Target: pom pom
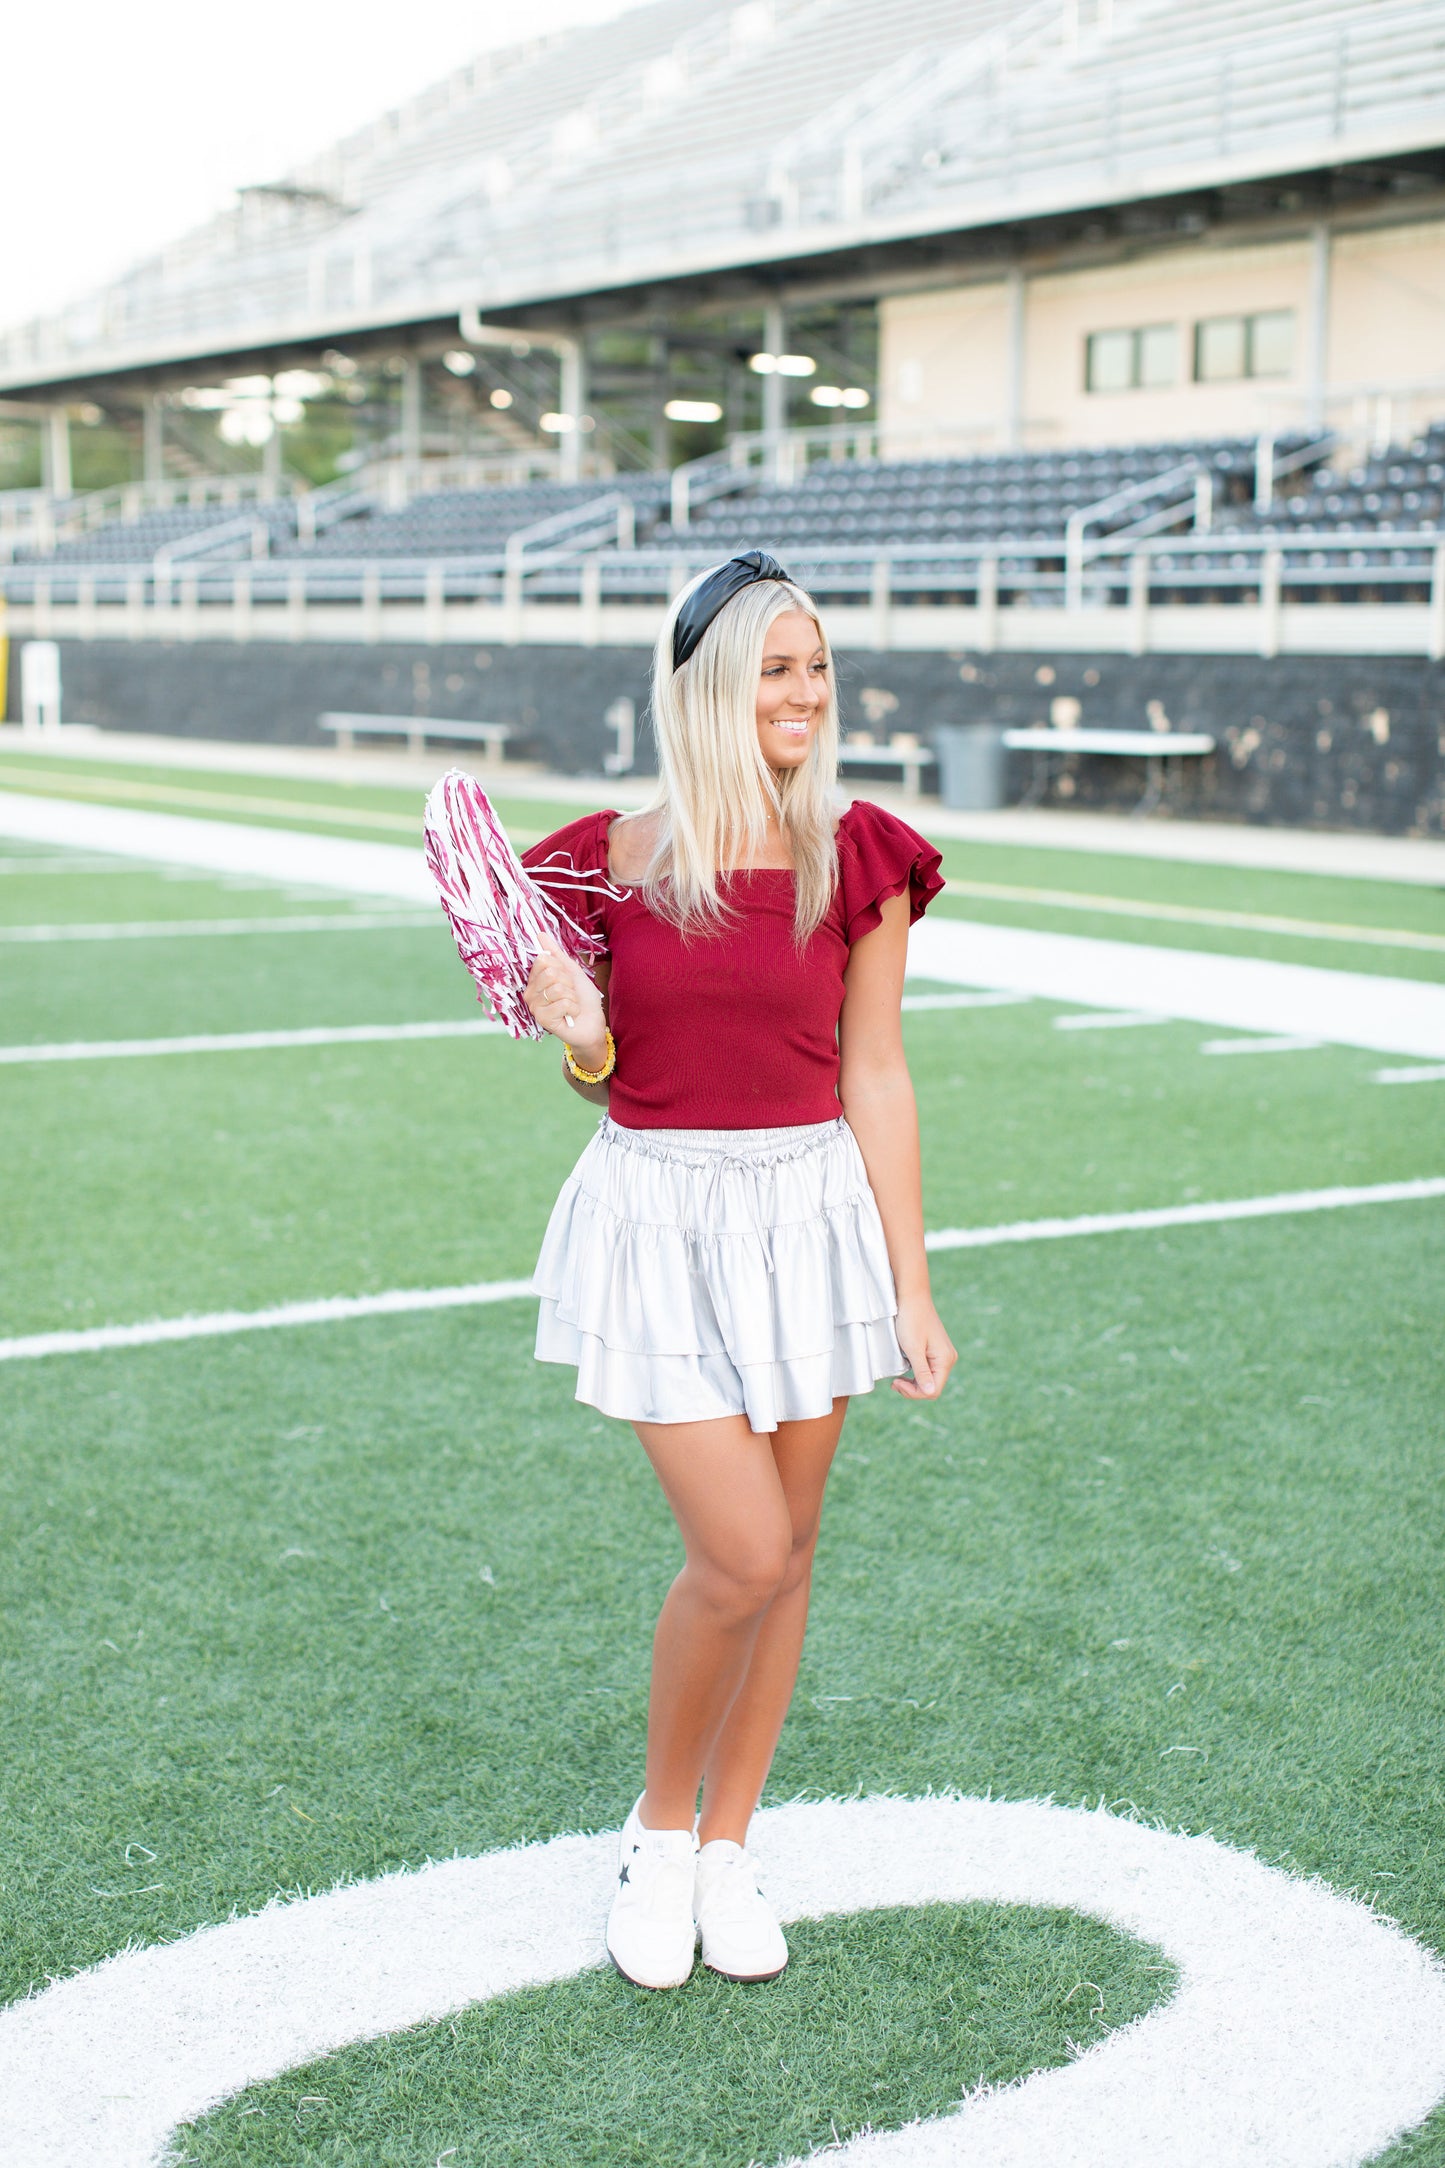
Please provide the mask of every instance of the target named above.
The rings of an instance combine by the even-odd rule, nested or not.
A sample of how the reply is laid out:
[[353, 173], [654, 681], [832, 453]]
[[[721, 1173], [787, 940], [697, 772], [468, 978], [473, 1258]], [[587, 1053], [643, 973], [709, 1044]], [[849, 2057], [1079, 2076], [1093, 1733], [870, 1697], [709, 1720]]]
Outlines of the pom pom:
[[547, 889], [602, 889], [613, 897], [620, 894], [599, 870], [580, 872], [560, 856], [529, 872], [522, 865], [484, 791], [474, 779], [453, 768], [433, 787], [424, 814], [425, 854], [462, 961], [477, 985], [479, 995], [514, 1039], [545, 1036], [526, 1006], [522, 991], [546, 939], [585, 965], [602, 952], [604, 944], [570, 919]]

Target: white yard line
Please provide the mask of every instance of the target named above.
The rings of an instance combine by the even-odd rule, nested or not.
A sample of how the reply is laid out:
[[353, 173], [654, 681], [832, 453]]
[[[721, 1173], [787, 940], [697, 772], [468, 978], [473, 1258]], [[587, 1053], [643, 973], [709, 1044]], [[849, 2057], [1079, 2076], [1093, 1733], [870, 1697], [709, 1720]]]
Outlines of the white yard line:
[[372, 1043], [462, 1038], [501, 1034], [503, 1025], [489, 1018], [413, 1023], [310, 1028], [185, 1036], [162, 1039], [0, 1046], [0, 1065], [88, 1061]]
[[33, 842], [214, 871], [257, 875], [287, 884], [302, 883], [340, 892], [433, 905], [437, 895], [420, 848], [420, 817], [416, 844], [406, 847], [317, 834], [295, 829], [261, 827], [0, 790], [0, 835]]
[[1445, 1196], [1445, 1176], [1365, 1186], [1346, 1187], [1110, 1213], [1041, 1220], [974, 1229], [948, 1229], [925, 1234], [925, 1246], [932, 1251], [990, 1247], [996, 1245], [1303, 1214], [1361, 1206], [1428, 1200]]
[[1153, 1011], [1114, 1012], [1068, 1014], [1055, 1017], [1053, 1021], [1055, 1029], [1066, 1031], [1081, 1031], [1128, 1028], [1161, 1024], [1172, 1019]]
[[1243, 1032], [1309, 1038], [1428, 1060], [1445, 1059], [1445, 985], [1261, 959], [1048, 933], [931, 916], [914, 927], [910, 942], [910, 968], [917, 976], [948, 983], [1023, 991], [1067, 1004], [1180, 1018]]
[[979, 991], [954, 993], [904, 994], [901, 1005], [904, 1012], [913, 1012], [997, 1007], [1028, 1002], [1032, 997], [1026, 994], [1001, 991]]
[[1202, 1054], [1212, 1056], [1229, 1056], [1241, 1054], [1264, 1054], [1314, 1050], [1319, 1050], [1325, 1042], [1314, 1038], [1276, 1036], [1271, 1037], [1213, 1039], [1202, 1043], [1199, 1050]]
[[[218, 1034], [198, 1034], [152, 1039], [0, 1045], [0, 1065], [95, 1061], [356, 1044], [438, 1040], [502, 1034], [503, 1026], [492, 1018], [267, 1030]], [[901, 1005], [905, 1011], [953, 1010], [1018, 1005], [1032, 998], [1004, 992], [906, 995]], [[387, 918], [382, 923], [412, 924], [412, 919]], [[343, 921], [349, 928], [356, 920]]]
[[0, 1362], [56, 1354], [80, 1353], [221, 1336], [260, 1330], [347, 1321], [359, 1318], [460, 1307], [474, 1307], [529, 1298], [534, 1293], [531, 1279], [516, 1279], [447, 1288], [393, 1290], [368, 1296], [330, 1298], [286, 1304], [250, 1312], [234, 1311], [36, 1335], [0, 1341]]
[[1170, 904], [1159, 901], [971, 881], [950, 877], [946, 886], [950, 895], [1038, 905], [1051, 909], [1152, 921], [1271, 933], [1290, 938], [1445, 953], [1445, 934], [1405, 929], [1382, 928], [1232, 911], [1213, 907]]
[[1430, 1066], [1416, 1066], [1382, 1069], [1374, 1072], [1373, 1080], [1378, 1083], [1390, 1085], [1445, 1081], [1445, 1065]]
[[[394, 1290], [377, 1294], [289, 1303], [251, 1312], [233, 1311], [27, 1335], [0, 1341], [0, 1361], [109, 1350], [402, 1313], [478, 1306], [530, 1298], [532, 1281], [515, 1279], [440, 1288]], [[981, 1248], [1046, 1240], [1291, 1215], [1352, 1207], [1445, 1198], [1445, 1176], [1349, 1188], [1340, 1188], [963, 1229], [944, 1229], [925, 1235], [925, 1244], [932, 1251]]]
[[[783, 1922], [907, 1906], [1025, 1906], [1081, 1914], [1166, 1955], [1178, 1983], [1148, 2014], [1013, 2085], [971, 2089], [942, 2115], [824, 2149], [846, 2168], [1036, 2168], [1045, 2161], [1083, 2168], [1233, 2168], [1358, 2168], [1427, 2116], [1445, 2092], [1445, 1973], [1432, 1953], [1361, 1901], [1202, 1835], [1188, 1836], [1098, 1811], [1046, 1803], [943, 1796], [872, 1798], [788, 1804], [759, 1813], [752, 1836]], [[571, 1979], [597, 1967], [618, 1839], [609, 1832], [460, 1857], [285, 1901], [154, 1947], [129, 1949], [0, 2011], [0, 2148], [16, 2168], [150, 2168], [173, 2155], [173, 2133], [215, 2105], [355, 2042], [385, 2037], [491, 1999]]]
[[134, 862], [119, 859], [111, 855], [89, 855], [74, 853], [58, 857], [41, 856], [37, 853], [34, 857], [0, 858], [0, 876], [39, 874], [83, 875], [133, 873], [138, 870]]
[[1440, 888], [1445, 886], [1445, 840], [1386, 837], [1362, 831], [1337, 833], [1212, 821], [1162, 820], [1044, 808], [1015, 808], [979, 813], [952, 811], [930, 803], [923, 807], [871, 785], [860, 795], [884, 797], [900, 814], [934, 838], [1057, 851], [1253, 869]]
[[372, 913], [342, 910], [333, 913], [290, 916], [256, 914], [239, 919], [112, 922], [93, 924], [49, 924], [0, 927], [0, 944], [22, 945], [73, 942], [102, 942], [136, 939], [202, 938], [256, 935], [367, 931], [442, 925], [441, 918], [417, 911]]

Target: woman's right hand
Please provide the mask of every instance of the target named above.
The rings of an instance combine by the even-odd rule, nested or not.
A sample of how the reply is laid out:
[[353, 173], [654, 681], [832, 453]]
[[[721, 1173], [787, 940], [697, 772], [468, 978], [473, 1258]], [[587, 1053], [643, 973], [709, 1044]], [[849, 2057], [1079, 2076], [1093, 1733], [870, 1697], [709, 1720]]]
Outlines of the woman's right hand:
[[577, 1063], [584, 1069], [601, 1069], [606, 1057], [606, 1031], [601, 993], [584, 967], [553, 942], [547, 941], [532, 967], [523, 995], [529, 1010], [541, 1028], [570, 1045]]

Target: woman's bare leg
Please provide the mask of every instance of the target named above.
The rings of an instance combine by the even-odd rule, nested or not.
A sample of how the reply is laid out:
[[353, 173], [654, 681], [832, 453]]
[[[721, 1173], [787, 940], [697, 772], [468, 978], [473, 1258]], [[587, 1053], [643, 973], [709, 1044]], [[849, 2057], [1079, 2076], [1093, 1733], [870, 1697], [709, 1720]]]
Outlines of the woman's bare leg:
[[771, 1440], [775, 1464], [790, 1516], [790, 1553], [787, 1569], [756, 1634], [746, 1672], [706, 1762], [699, 1836], [702, 1842], [725, 1837], [744, 1844], [750, 1819], [760, 1797], [792, 1697], [807, 1624], [811, 1575], [825, 1487], [847, 1407], [847, 1399], [838, 1399], [828, 1417], [780, 1424]]
[[807, 1619], [810, 1576], [824, 1488], [848, 1403], [840, 1399], [826, 1418], [782, 1424], [774, 1434], [755, 1435], [741, 1416], [697, 1424], [635, 1425], [678, 1523], [687, 1558], [664, 1603], [655, 1634], [643, 1819], [652, 1828], [690, 1827], [706, 1770], [702, 1837], [732, 1836], [741, 1843], [767, 1773], [793, 1690]]
[[645, 1826], [658, 1829], [691, 1828], [705, 1766], [747, 1670], [762, 1621], [791, 1567], [793, 1519], [771, 1436], [754, 1434], [742, 1415], [700, 1423], [634, 1426], [658, 1476], [683, 1538], [686, 1560], [664, 1603], [655, 1633], [648, 1730], [647, 1781], [640, 1812]]

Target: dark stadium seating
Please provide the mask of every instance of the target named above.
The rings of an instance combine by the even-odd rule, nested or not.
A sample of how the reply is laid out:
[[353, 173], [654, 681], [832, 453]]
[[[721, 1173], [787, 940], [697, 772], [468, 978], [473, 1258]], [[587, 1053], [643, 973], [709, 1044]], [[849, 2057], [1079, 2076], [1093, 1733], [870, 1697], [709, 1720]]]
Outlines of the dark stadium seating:
[[[169, 507], [145, 512], [131, 519], [117, 519], [59, 543], [41, 559], [39, 553], [21, 548], [16, 561], [79, 565], [149, 564], [162, 547], [191, 541], [209, 528], [234, 530], [240, 521], [267, 526], [274, 550], [278, 536], [295, 529], [295, 506], [285, 502]], [[244, 538], [238, 538], [227, 554], [240, 557], [250, 554]]]
[[[1217, 439], [907, 460], [817, 459], [788, 487], [755, 474], [696, 506], [686, 528], [671, 526], [669, 475], [636, 473], [589, 481], [430, 491], [391, 511], [358, 491], [313, 539], [300, 538], [295, 501], [159, 509], [65, 540], [46, 556], [22, 550], [16, 567], [94, 567], [113, 587], [122, 567], [146, 568], [167, 545], [191, 543], [175, 566], [211, 592], [247, 560], [269, 559], [253, 567], [260, 596], [304, 566], [310, 595], [353, 595], [361, 563], [374, 565], [388, 599], [422, 593], [428, 564], [441, 560], [478, 594], [498, 591], [507, 539], [540, 523], [622, 496], [634, 506], [634, 547], [620, 552], [593, 526], [563, 527], [551, 565], [544, 540], [529, 559], [529, 592], [562, 598], [577, 591], [573, 532], [598, 564], [602, 593], [614, 600], [651, 598], [670, 584], [678, 561], [763, 544], [777, 551], [824, 595], [867, 595], [872, 552], [893, 550], [892, 590], [900, 598], [949, 599], [973, 592], [977, 576], [969, 545], [997, 551], [1003, 588], [1016, 597], [1063, 600], [1063, 540], [1070, 517], [1174, 473], [1178, 489], [1138, 496], [1090, 521], [1089, 581], [1094, 601], [1127, 584], [1127, 537], [1137, 531], [1155, 536], [1152, 581], [1156, 599], [1229, 601], [1257, 588], [1260, 543], [1318, 536], [1322, 548], [1292, 560], [1291, 581], [1317, 568], [1332, 599], [1414, 594], [1413, 575], [1427, 576], [1432, 536], [1445, 533], [1445, 423], [1353, 466], [1343, 448], [1312, 458], [1304, 435], [1280, 438], [1274, 452], [1286, 471], [1269, 506], [1255, 507], [1257, 447], [1253, 439]], [[1213, 514], [1207, 532], [1194, 529], [1190, 468], [1213, 477]], [[266, 526], [268, 550], [256, 551], [250, 530]], [[1337, 532], [1349, 541], [1331, 553], [1327, 539]], [[1177, 535], [1167, 513], [1178, 505]]]
[[639, 524], [656, 518], [669, 490], [667, 475], [627, 474], [612, 479], [570, 484], [539, 482], [511, 487], [439, 490], [418, 496], [399, 511], [364, 511], [335, 523], [309, 545], [292, 539], [279, 545], [276, 554], [329, 559], [488, 555], [501, 551], [510, 535], [553, 516], [611, 496], [623, 495], [633, 500]]

